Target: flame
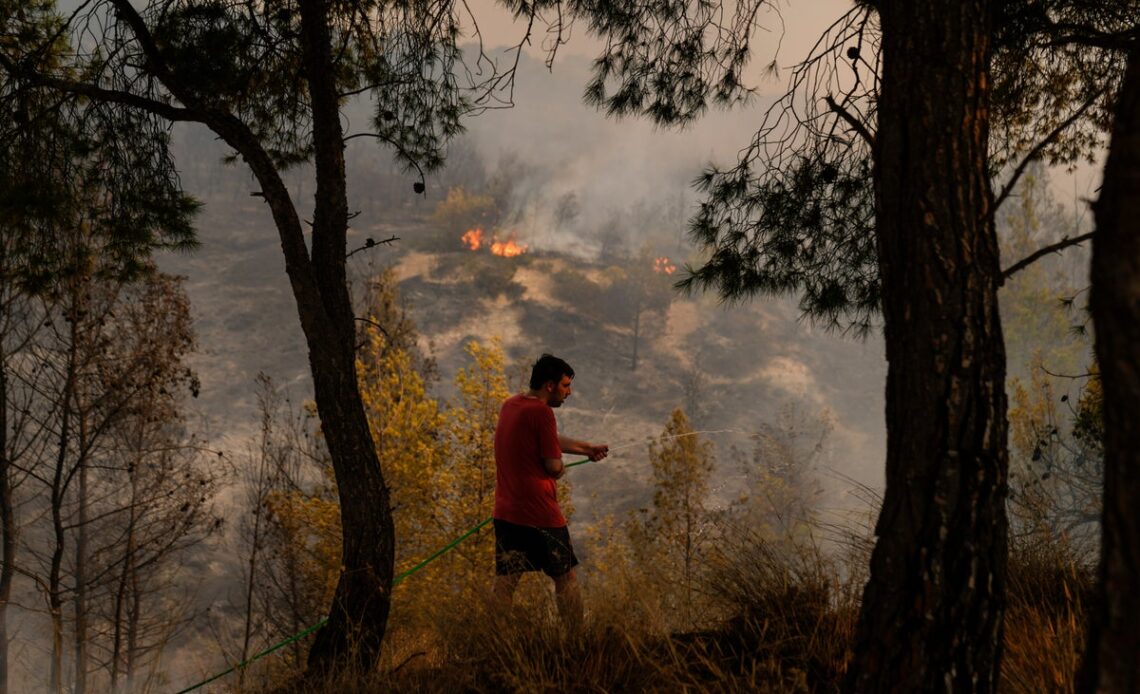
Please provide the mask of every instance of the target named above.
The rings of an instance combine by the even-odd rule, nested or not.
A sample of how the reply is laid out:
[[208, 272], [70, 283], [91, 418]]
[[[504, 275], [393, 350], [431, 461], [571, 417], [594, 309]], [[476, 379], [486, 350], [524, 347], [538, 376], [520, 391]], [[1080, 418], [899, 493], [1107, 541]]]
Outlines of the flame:
[[659, 257], [654, 259], [654, 272], [660, 274], [671, 275], [675, 273], [677, 269], [677, 267], [671, 263], [668, 257]]
[[461, 239], [466, 247], [472, 251], [477, 251], [484, 247], [488, 247], [492, 254], [502, 257], [516, 257], [526, 252], [529, 247], [525, 244], [517, 243], [513, 231], [505, 241], [500, 241], [496, 235], [492, 235], [489, 242], [484, 238], [484, 231], [480, 228], [472, 228], [463, 234]]
[[520, 244], [515, 241], [515, 234], [511, 233], [506, 241], [499, 241], [496, 237], [490, 245], [492, 254], [502, 257], [515, 257], [525, 253], [528, 248], [526, 244]]
[[471, 228], [462, 235], [461, 239], [463, 242], [470, 250], [475, 251], [481, 247], [483, 242], [483, 231], [479, 228]]

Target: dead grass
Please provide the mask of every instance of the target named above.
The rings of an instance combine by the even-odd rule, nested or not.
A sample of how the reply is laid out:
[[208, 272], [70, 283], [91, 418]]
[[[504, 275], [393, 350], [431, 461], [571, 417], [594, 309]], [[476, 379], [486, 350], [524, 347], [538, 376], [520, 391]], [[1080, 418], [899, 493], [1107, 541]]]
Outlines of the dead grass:
[[[382, 664], [377, 673], [316, 684], [296, 681], [286, 691], [302, 694], [401, 692], [839, 692], [848, 666], [863, 574], [823, 554], [812, 542], [767, 539], [746, 533], [722, 544], [719, 555], [707, 558], [708, 568], [690, 629], [678, 629], [675, 604], [665, 605], [653, 580], [625, 565], [587, 583], [587, 621], [580, 634], [567, 634], [555, 615], [545, 581], [533, 576], [524, 582], [514, 609], [503, 611], [469, 596], [434, 612], [431, 624], [395, 627], [390, 631]], [[1062, 546], [1041, 543], [1035, 547], [1015, 546], [1011, 556], [1001, 688], [1003, 692], [1072, 692], [1085, 630], [1084, 613], [1091, 577]]]
[[1013, 545], [1009, 565], [1004, 650], [1001, 675], [1001, 690], [1012, 693], [1074, 692], [1087, 627], [1086, 610], [1093, 583], [1092, 571], [1078, 562], [1063, 542], [1024, 542]]

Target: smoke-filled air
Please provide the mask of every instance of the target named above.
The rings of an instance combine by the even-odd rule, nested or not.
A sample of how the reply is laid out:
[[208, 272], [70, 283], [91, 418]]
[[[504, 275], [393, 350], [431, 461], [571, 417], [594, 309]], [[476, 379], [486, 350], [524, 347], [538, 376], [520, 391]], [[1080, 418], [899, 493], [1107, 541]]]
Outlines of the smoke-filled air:
[[1139, 531], [1122, 509], [1138, 498], [1140, 392], [1135, 233], [1140, 105], [1140, 5], [1102, 8], [1082, 4], [911, 2], [447, 3], [0, 0], [0, 693], [221, 692], [1129, 691], [1137, 681]]

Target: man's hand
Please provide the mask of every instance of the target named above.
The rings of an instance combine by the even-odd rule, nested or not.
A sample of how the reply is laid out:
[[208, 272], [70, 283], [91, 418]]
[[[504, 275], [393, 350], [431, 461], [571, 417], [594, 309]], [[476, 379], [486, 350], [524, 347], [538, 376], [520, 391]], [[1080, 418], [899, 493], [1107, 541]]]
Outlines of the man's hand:
[[595, 462], [603, 459], [607, 457], [609, 448], [605, 443], [601, 445], [589, 445], [589, 449], [586, 453], [590, 461], [594, 461]]

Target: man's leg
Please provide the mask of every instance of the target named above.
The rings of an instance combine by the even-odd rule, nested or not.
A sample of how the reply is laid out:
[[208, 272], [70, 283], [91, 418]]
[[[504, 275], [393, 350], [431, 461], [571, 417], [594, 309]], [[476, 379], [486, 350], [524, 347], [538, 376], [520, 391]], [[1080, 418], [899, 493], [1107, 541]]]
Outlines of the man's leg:
[[580, 588], [576, 580], [575, 569], [571, 568], [567, 573], [553, 578], [559, 615], [563, 623], [569, 630], [576, 632], [581, 628], [583, 620], [583, 607]]
[[497, 606], [506, 608], [511, 606], [513, 599], [513, 595], [520, 581], [522, 573], [516, 573], [514, 574], [496, 575], [493, 583], [492, 594], [493, 599]]

